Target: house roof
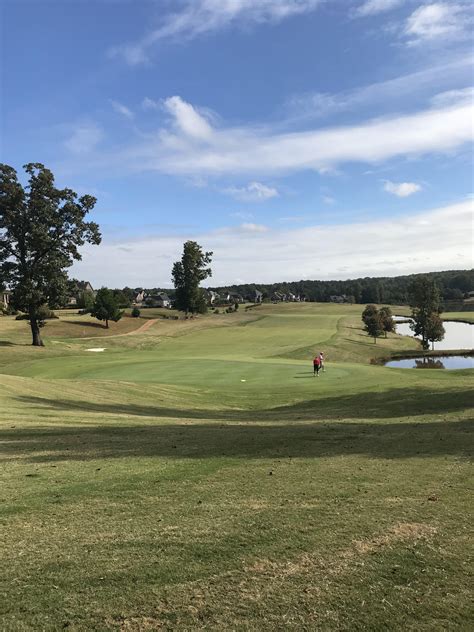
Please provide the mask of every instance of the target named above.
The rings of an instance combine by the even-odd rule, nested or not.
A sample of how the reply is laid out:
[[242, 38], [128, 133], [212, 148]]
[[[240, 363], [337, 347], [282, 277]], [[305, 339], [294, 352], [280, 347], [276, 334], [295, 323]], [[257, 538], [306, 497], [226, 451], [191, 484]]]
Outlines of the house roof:
[[78, 281], [76, 284], [77, 289], [80, 290], [86, 290], [89, 288], [93, 289], [92, 288], [92, 285], [87, 281]]

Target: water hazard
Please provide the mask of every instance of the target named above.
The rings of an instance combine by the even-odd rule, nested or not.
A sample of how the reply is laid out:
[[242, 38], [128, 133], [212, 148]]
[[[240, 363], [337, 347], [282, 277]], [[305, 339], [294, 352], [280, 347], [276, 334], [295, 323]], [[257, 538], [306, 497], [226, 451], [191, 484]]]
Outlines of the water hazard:
[[411, 368], [444, 369], [474, 369], [474, 356], [466, 356], [456, 355], [454, 356], [448, 356], [420, 357], [414, 358], [393, 360], [386, 363], [385, 366], [393, 368]]
[[[474, 326], [470, 324], [466, 323], [451, 321], [444, 321], [443, 323], [445, 330], [445, 336], [443, 340], [435, 343], [434, 348], [438, 350], [472, 349], [474, 346]], [[413, 336], [413, 332], [410, 328], [409, 322], [402, 323], [398, 322], [396, 325], [396, 333], [407, 336]]]
[[[474, 356], [458, 355], [450, 355], [448, 356], [435, 356], [429, 357], [423, 356], [406, 359], [391, 360], [384, 365], [393, 368], [409, 368], [446, 369], [450, 370], [457, 369], [474, 369]], [[443, 341], [436, 342], [434, 346], [435, 350], [441, 350], [472, 349], [474, 346], [474, 326], [470, 324], [453, 321], [444, 321], [445, 335]], [[413, 332], [410, 328], [410, 322], [399, 322], [402, 321], [409, 321], [408, 317], [400, 317], [396, 316], [394, 319], [396, 323], [396, 332], [401, 335], [413, 336]]]

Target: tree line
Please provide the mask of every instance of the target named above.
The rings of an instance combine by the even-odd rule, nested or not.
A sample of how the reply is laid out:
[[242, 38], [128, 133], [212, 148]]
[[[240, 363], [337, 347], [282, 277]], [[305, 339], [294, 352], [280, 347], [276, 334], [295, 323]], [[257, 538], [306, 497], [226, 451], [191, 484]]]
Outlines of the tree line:
[[390, 277], [367, 277], [341, 281], [306, 280], [265, 284], [259, 284], [255, 283], [213, 287], [209, 288], [219, 293], [226, 292], [233, 292], [246, 296], [257, 290], [261, 291], [266, 299], [270, 299], [277, 292], [284, 294], [292, 293], [308, 301], [329, 302], [332, 297], [343, 297], [347, 303], [370, 304], [409, 305], [410, 299], [411, 285], [416, 278], [427, 277], [433, 280], [439, 289], [441, 299], [446, 302], [451, 301], [462, 301], [468, 293], [474, 291], [474, 270], [456, 270]]
[[[42, 346], [40, 330], [51, 309], [62, 307], [74, 281], [68, 281], [67, 270], [76, 261], [81, 260], [80, 247], [87, 243], [98, 245], [101, 241], [99, 226], [94, 222], [86, 221], [86, 216], [96, 205], [96, 198], [89, 195], [80, 196], [69, 188], [57, 189], [52, 172], [39, 163], [30, 163], [24, 166], [28, 179], [26, 186], [21, 185], [15, 169], [5, 164], [0, 164], [0, 289], [7, 287], [11, 290], [11, 302], [14, 308], [23, 312], [30, 323], [33, 345]], [[414, 318], [424, 343], [428, 340], [426, 332], [430, 328], [430, 336], [438, 325], [436, 318], [439, 314], [441, 299], [460, 299], [474, 289], [474, 270], [441, 272], [388, 278], [367, 278], [344, 281], [304, 281], [257, 285], [249, 284], [210, 288], [218, 292], [228, 291], [247, 296], [258, 289], [268, 300], [275, 292], [292, 293], [311, 301], [328, 301], [335, 296], [351, 302], [373, 304], [407, 304], [414, 283], [421, 278], [428, 278], [436, 288], [436, 300], [431, 296], [431, 305], [437, 304], [426, 313], [418, 306]], [[171, 273], [175, 288], [174, 303], [176, 308], [190, 314], [206, 312], [208, 302], [200, 284], [211, 276], [212, 252], [205, 252], [194, 240], [184, 243], [182, 258], [173, 265]], [[125, 307], [133, 300], [133, 289], [112, 290], [102, 287], [94, 296], [82, 293], [77, 306], [108, 324], [121, 318]]]

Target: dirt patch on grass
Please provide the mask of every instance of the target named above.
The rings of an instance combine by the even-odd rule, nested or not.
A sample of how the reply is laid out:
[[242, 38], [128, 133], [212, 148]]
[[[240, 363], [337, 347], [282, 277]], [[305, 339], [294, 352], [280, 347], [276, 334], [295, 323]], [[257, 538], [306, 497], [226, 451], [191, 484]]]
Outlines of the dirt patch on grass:
[[353, 559], [359, 555], [365, 555], [388, 548], [396, 544], [409, 541], [413, 542], [430, 537], [436, 533], [436, 528], [422, 523], [398, 523], [389, 529], [386, 533], [364, 540], [354, 540], [351, 546], [341, 551], [329, 562], [325, 561], [306, 552], [293, 560], [282, 563], [269, 560], [257, 560], [252, 564], [245, 567], [245, 571], [249, 573], [271, 575], [275, 577], [285, 577], [313, 572], [316, 568], [323, 569], [328, 573], [332, 574], [346, 570]]
[[[247, 629], [243, 625], [247, 620], [248, 612], [255, 610], [271, 625], [281, 622], [281, 614], [272, 613], [271, 604], [281, 601], [281, 594], [294, 592], [297, 585], [298, 599], [297, 607], [291, 600], [287, 605], [287, 623], [295, 627], [304, 622], [317, 627], [320, 616], [317, 604], [323, 603], [343, 574], [350, 573], [364, 565], [366, 555], [382, 553], [394, 546], [407, 543], [411, 544], [432, 537], [436, 532], [435, 527], [422, 523], [397, 523], [384, 532], [363, 540], [355, 540], [346, 548], [332, 554], [319, 555], [309, 551], [286, 561], [275, 561], [268, 559], [257, 559], [237, 569], [173, 587], [172, 594], [175, 608], [171, 614], [167, 609], [167, 601], [153, 607], [152, 617], [130, 617], [119, 621], [119, 629], [124, 632], [154, 629], [218, 629], [222, 626], [227, 629], [232, 620], [232, 629]], [[240, 604], [240, 611], [236, 616], [235, 603]], [[302, 610], [306, 613], [300, 622]]]
[[371, 553], [381, 548], [388, 547], [395, 543], [409, 541], [415, 541], [432, 536], [436, 531], [435, 527], [421, 523], [400, 523], [392, 527], [387, 533], [367, 540], [357, 540], [353, 542], [356, 553], [365, 554]]

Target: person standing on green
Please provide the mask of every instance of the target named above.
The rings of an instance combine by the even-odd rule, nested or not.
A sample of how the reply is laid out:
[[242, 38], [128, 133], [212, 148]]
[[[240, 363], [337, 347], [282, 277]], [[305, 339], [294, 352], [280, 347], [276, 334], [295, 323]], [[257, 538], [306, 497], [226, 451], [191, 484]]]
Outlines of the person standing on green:
[[319, 371], [321, 367], [321, 360], [319, 355], [316, 355], [313, 360], [313, 375], [319, 377]]
[[324, 356], [323, 352], [320, 352], [319, 355], [320, 363], [320, 367], [324, 373], [325, 371]]

